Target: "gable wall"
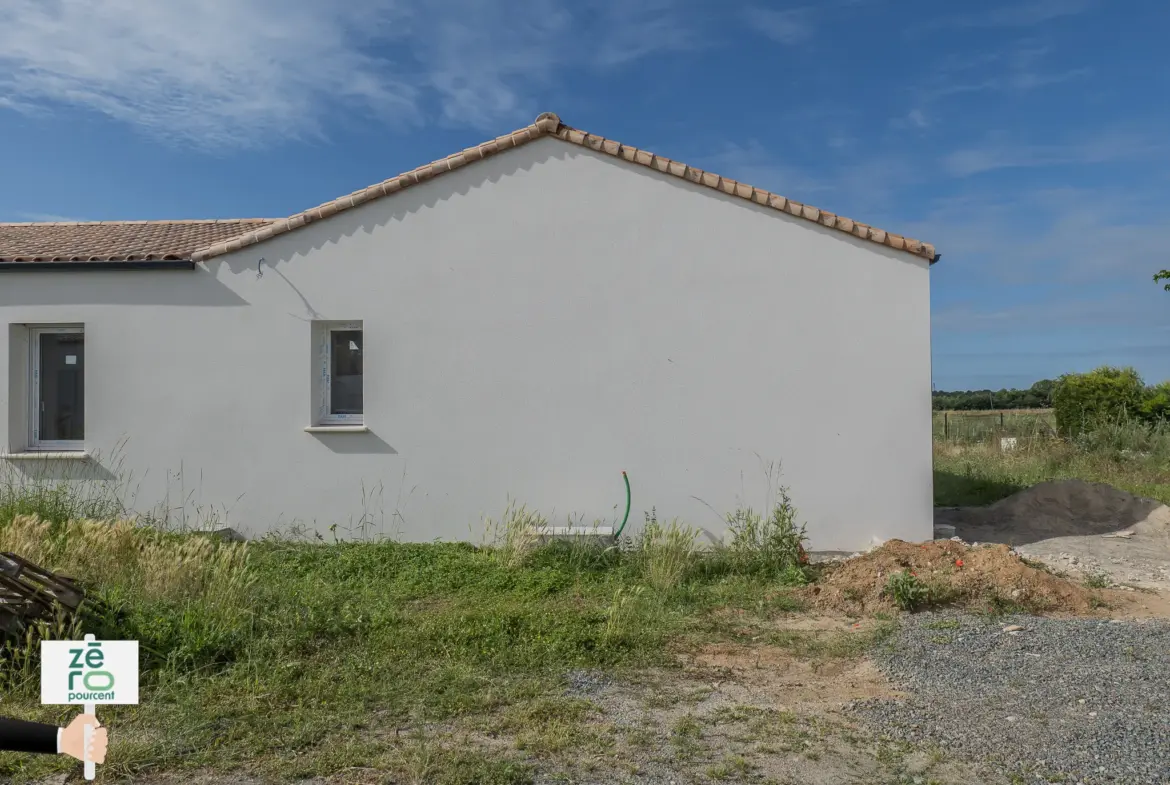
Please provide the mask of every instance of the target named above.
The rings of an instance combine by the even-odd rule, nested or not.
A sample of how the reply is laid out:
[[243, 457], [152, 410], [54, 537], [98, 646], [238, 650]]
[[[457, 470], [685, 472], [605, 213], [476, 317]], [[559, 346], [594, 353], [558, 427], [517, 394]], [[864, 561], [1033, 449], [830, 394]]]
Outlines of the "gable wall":
[[[132, 478], [139, 510], [167, 499], [173, 516], [216, 505], [238, 529], [351, 526], [364, 519], [377, 530], [415, 540], [480, 537], [480, 516], [501, 514], [510, 497], [554, 515], [613, 520], [615, 505], [625, 507], [620, 471], [628, 470], [634, 492], [633, 523], [654, 504], [661, 518], [679, 517], [721, 533], [719, 517], [741, 498], [758, 509], [769, 493], [760, 461], [783, 461], [784, 478], [818, 548], [861, 548], [873, 537], [921, 539], [931, 536], [929, 281], [927, 261], [555, 140], [544, 139], [201, 266], [197, 272], [9, 273], [0, 278], [0, 329], [21, 322], [84, 321], [87, 335], [87, 441], [103, 455], [86, 467], [38, 464], [38, 471]], [[365, 321], [367, 434], [309, 435], [312, 319]], [[0, 442], [22, 446], [9, 418], [0, 418]], [[0, 341], [0, 374], [8, 374], [13, 341]], [[0, 471], [30, 473], [29, 462], [8, 462]], [[18, 386], [10, 378], [0, 389], [4, 399]]]

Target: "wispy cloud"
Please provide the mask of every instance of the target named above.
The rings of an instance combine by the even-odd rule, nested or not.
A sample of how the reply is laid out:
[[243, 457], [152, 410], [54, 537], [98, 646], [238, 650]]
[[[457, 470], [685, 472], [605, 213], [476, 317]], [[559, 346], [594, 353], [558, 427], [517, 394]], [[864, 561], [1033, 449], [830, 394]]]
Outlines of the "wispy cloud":
[[891, 127], [898, 129], [925, 129], [931, 125], [931, 120], [921, 108], [914, 108], [903, 116], [894, 118], [890, 122]]
[[531, 109], [531, 100], [554, 80], [558, 66], [614, 67], [661, 52], [685, 50], [697, 42], [679, 9], [680, 0], [589, 0], [573, 6], [550, 0], [355, 0], [343, 3], [320, 3], [313, 0], [180, 0], [145, 4], [132, 0], [9, 0], [0, 6], [0, 106], [23, 111], [81, 107], [139, 127], [160, 138], [207, 148], [248, 146], [268, 139], [320, 135], [326, 117], [363, 115], [389, 125], [411, 126], [437, 113], [449, 122], [484, 128]]
[[[1113, 293], [1107, 296], [1072, 296], [1056, 287], [1047, 293], [1052, 299], [1043, 300], [1000, 307], [993, 302], [973, 303], [957, 303], [933, 310], [931, 319], [932, 327], [951, 332], [983, 332], [1033, 330], [1038, 329], [1055, 330], [1086, 326], [1163, 328], [1170, 325], [1170, 315], [1165, 308], [1150, 308], [1162, 297], [1157, 291]], [[1162, 352], [1170, 352], [1170, 345], [1163, 344]]]
[[1096, 4], [1096, 0], [1030, 0], [1032, 1], [981, 9], [978, 13], [942, 18], [924, 26], [930, 28], [968, 27], [1001, 28], [1030, 27], [1085, 12]]
[[[962, 196], [938, 200], [922, 220], [909, 224], [907, 232], [932, 241], [952, 264], [963, 264], [958, 271], [969, 285], [979, 284], [997, 292], [1008, 286], [1087, 286], [1099, 298], [1102, 286], [1133, 286], [1138, 291], [1161, 292], [1149, 279], [1165, 255], [1163, 202], [1158, 184], [1107, 187], [995, 189], [984, 192], [965, 191]], [[1170, 309], [1162, 308], [1169, 318]]]
[[[590, 8], [589, 24], [575, 27], [573, 31], [565, 31], [565, 35], [557, 44], [563, 52], [567, 45], [573, 56], [602, 67], [620, 65], [661, 53], [686, 51], [691, 52], [707, 47], [706, 39], [699, 33], [697, 17], [686, 12], [692, 9], [674, 0], [611, 0], [600, 2], [594, 0], [583, 7]], [[566, 40], [582, 34], [586, 49], [576, 50]], [[577, 22], [586, 21], [578, 16]]]
[[940, 79], [922, 89], [918, 95], [918, 100], [926, 102], [967, 93], [990, 91], [1002, 91], [1025, 92], [1082, 78], [1093, 74], [1092, 68], [1078, 67], [1054, 72], [1028, 71], [1021, 70], [972, 81], [948, 81]]
[[783, 10], [777, 10], [754, 6], [742, 10], [743, 20], [755, 30], [773, 40], [786, 45], [793, 45], [806, 41], [813, 35], [812, 10], [807, 8]]
[[80, 106], [141, 127], [164, 138], [196, 140], [211, 146], [271, 135], [284, 136], [316, 132], [322, 104], [360, 105], [387, 120], [411, 118], [418, 93], [410, 79], [392, 76], [382, 62], [356, 47], [366, 35], [393, 28], [394, 15], [366, 4], [340, 6], [260, 0], [182, 0], [144, 5], [133, 0], [62, 0], [50, 4], [34, 0], [10, 0], [0, 7], [0, 95], [18, 103]]
[[1050, 47], [1038, 45], [1033, 41], [1025, 40], [1002, 49], [965, 57], [949, 56], [940, 60], [932, 70], [932, 76], [914, 91], [916, 101], [921, 105], [949, 97], [977, 92], [1026, 92], [1090, 76], [1093, 72], [1091, 68], [1079, 66], [1052, 69], [1044, 67], [1044, 61], [1051, 53]]
[[73, 223], [85, 220], [80, 218], [64, 216], [56, 214], [33, 212], [18, 212], [15, 214], [18, 221], [23, 222], [48, 222]]
[[999, 169], [1064, 165], [1085, 165], [1130, 160], [1160, 152], [1163, 148], [1162, 141], [1137, 133], [1115, 130], [1102, 132], [1082, 140], [1061, 144], [1029, 144], [1016, 142], [995, 134], [982, 145], [955, 151], [946, 156], [942, 162], [944, 169], [952, 175], [963, 177]]

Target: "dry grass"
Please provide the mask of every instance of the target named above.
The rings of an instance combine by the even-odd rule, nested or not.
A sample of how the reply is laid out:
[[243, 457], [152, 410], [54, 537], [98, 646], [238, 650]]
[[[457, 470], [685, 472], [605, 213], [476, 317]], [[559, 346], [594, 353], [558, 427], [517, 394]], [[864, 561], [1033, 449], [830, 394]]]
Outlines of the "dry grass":
[[542, 535], [548, 524], [547, 520], [540, 514], [510, 500], [501, 519], [486, 518], [485, 523], [486, 539], [495, 558], [505, 567], [512, 569], [521, 567], [541, 543]]
[[671, 589], [683, 582], [695, 566], [699, 550], [696, 542], [698, 530], [674, 520], [664, 525], [658, 522], [655, 516], [648, 516], [638, 544], [638, 552], [644, 564], [643, 568], [647, 582], [652, 588], [660, 590]]
[[81, 520], [55, 524], [33, 515], [19, 515], [0, 530], [0, 550], [17, 553], [32, 561], [55, 570], [60, 570], [85, 583], [114, 585], [145, 598], [170, 602], [198, 600], [227, 608], [238, 607], [253, 581], [247, 570], [248, 549], [246, 544], [218, 542], [208, 537], [168, 535], [126, 520], [108, 521]]

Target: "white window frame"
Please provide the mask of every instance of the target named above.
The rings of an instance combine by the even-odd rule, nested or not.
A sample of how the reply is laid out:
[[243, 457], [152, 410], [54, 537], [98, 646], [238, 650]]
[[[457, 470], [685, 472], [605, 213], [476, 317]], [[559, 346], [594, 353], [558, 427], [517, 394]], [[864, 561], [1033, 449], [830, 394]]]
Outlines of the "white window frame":
[[[356, 322], [332, 322], [325, 325], [321, 332], [322, 343], [319, 348], [320, 397], [317, 424], [323, 426], [364, 426], [364, 411], [365, 397], [364, 392], [365, 353], [364, 330], [362, 321]], [[363, 414], [335, 414], [331, 412], [331, 396], [332, 366], [331, 359], [332, 333], [340, 331], [355, 331], [362, 332], [363, 371], [362, 375], [363, 397]]]
[[62, 452], [84, 452], [84, 441], [74, 440], [41, 440], [39, 436], [41, 413], [40, 339], [42, 335], [55, 334], [80, 334], [84, 336], [84, 326], [29, 326], [29, 392], [28, 409], [29, 451]]

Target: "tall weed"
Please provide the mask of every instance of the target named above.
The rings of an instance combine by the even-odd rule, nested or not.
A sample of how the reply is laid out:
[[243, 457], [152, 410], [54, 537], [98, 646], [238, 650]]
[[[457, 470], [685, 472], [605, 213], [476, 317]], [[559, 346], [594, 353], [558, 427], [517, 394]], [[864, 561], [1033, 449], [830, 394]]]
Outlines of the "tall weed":
[[649, 585], [656, 590], [665, 590], [673, 588], [686, 580], [693, 570], [697, 561], [701, 556], [696, 544], [698, 532], [694, 527], [682, 525], [675, 519], [664, 525], [658, 521], [655, 509], [645, 515], [645, 522], [631, 555]]
[[749, 507], [741, 507], [726, 516], [730, 540], [728, 554], [737, 571], [764, 575], [794, 584], [802, 584], [808, 582], [807, 557], [804, 544], [807, 540], [805, 524], [797, 522], [798, 514], [786, 487], [779, 487], [774, 505], [766, 518]]
[[547, 527], [547, 520], [537, 512], [530, 510], [524, 505], [518, 505], [510, 499], [503, 515], [498, 521], [488, 518], [485, 523], [489, 547], [494, 558], [503, 566], [514, 569], [523, 566], [541, 543], [543, 534]]

